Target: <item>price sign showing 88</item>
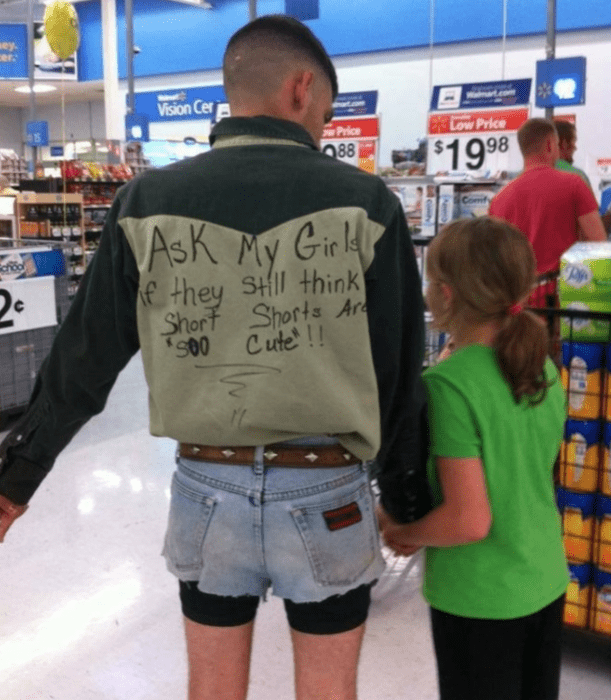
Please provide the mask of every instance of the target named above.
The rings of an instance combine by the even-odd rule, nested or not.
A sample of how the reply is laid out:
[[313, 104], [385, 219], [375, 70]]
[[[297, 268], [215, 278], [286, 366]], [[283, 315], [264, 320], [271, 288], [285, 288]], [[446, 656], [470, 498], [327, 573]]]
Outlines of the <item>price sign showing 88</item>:
[[356, 166], [358, 165], [358, 142], [354, 141], [334, 141], [332, 142], [323, 142], [321, 149], [323, 153], [347, 163]]

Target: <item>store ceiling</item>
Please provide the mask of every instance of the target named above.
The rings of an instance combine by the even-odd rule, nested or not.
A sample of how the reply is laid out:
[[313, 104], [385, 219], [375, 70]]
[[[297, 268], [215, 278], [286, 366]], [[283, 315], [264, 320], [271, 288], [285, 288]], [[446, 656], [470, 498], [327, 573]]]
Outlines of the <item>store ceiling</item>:
[[[49, 93], [36, 93], [35, 98], [35, 105], [49, 105], [61, 103], [63, 91], [66, 101], [100, 101], [104, 99], [104, 81], [90, 81], [82, 83], [77, 82], [54, 80], [37, 80], [36, 84], [48, 84], [58, 88], [54, 91]], [[0, 82], [0, 107], [15, 108], [29, 108], [30, 102], [29, 94], [15, 92], [15, 88], [28, 85], [28, 80], [5, 80]], [[28, 0], [0, 0], [0, 23], [22, 22], [27, 24], [28, 16]], [[33, 16], [35, 21], [41, 21], [44, 16], [45, 2], [35, 0], [33, 8]], [[81, 0], [72, 0], [73, 3]]]
[[[57, 88], [54, 92], [35, 94], [35, 105], [52, 105], [61, 103], [63, 93], [66, 101], [102, 101], [104, 97], [104, 81], [89, 81], [82, 83], [67, 80], [63, 82], [56, 80], [49, 81], [37, 80], [37, 84], [47, 83]], [[14, 92], [16, 87], [28, 85], [28, 80], [6, 80], [0, 82], [0, 107], [17, 108], [30, 108], [30, 94]], [[0, 23], [21, 22], [27, 23], [28, 18], [29, 0], [0, 0]], [[42, 21], [46, 5], [50, 4], [51, 0], [34, 0], [32, 9], [34, 21]], [[172, 0], [177, 3], [196, 5], [208, 10], [213, 6], [213, 0]], [[74, 3], [87, 0], [70, 0]]]
[[[46, 105], [61, 104], [63, 90], [66, 102], [83, 101], [83, 102], [100, 101], [104, 100], [104, 81], [88, 81], [83, 83], [66, 81], [43, 81], [37, 80], [36, 84], [44, 83], [52, 85], [58, 89], [49, 93], [36, 93], [35, 98], [35, 105]], [[29, 94], [15, 92], [15, 88], [23, 85], [27, 86], [29, 82], [22, 80], [17, 81], [0, 81], [0, 107], [15, 108], [29, 108], [30, 104]]]

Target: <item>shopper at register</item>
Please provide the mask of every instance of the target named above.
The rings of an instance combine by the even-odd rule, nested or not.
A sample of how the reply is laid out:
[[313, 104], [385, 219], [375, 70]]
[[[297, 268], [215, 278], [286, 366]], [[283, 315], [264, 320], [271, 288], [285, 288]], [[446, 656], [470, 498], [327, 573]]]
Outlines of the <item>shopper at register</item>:
[[553, 121], [536, 118], [527, 121], [518, 132], [518, 141], [524, 160], [524, 172], [496, 195], [490, 204], [489, 213], [515, 225], [525, 234], [533, 246], [537, 262], [537, 270], [540, 275], [558, 270], [561, 255], [578, 240], [604, 241], [606, 236], [593, 192], [577, 174], [558, 171], [554, 167], [559, 158], [559, 139]]
[[570, 122], [558, 119], [553, 121], [559, 138], [559, 158], [555, 164], [555, 168], [562, 171], [571, 172], [580, 176], [588, 186], [592, 189], [591, 183], [586, 173], [581, 169], [574, 166], [573, 161], [574, 154], [577, 149], [577, 134], [575, 124]]
[[0, 447], [0, 536], [21, 512], [65, 445], [89, 417], [101, 410], [118, 373], [140, 347], [149, 386], [151, 433], [180, 441], [164, 552], [170, 569], [179, 578], [190, 665], [190, 700], [235, 700], [246, 697], [253, 623], [259, 599], [270, 589], [284, 600], [292, 633], [298, 699], [355, 700], [356, 670], [372, 585], [384, 568], [366, 462], [378, 455], [384, 503], [405, 522], [421, 516], [429, 506], [420, 421], [425, 394], [419, 378], [423, 359], [424, 317], [419, 275], [400, 203], [380, 179], [321, 154], [318, 146], [338, 90], [335, 69], [321, 44], [305, 26], [291, 18], [272, 16], [253, 21], [230, 39], [224, 58], [224, 82], [233, 116], [218, 123], [211, 133], [212, 152], [140, 176], [120, 190], [109, 214], [99, 247], [41, 372], [25, 417]]
[[552, 478], [553, 465], [561, 444], [565, 418], [565, 398], [556, 368], [546, 355], [547, 333], [545, 326], [522, 306], [535, 279], [535, 261], [530, 246], [517, 228], [489, 217], [452, 222], [431, 242], [427, 259], [428, 288], [427, 301], [437, 326], [452, 333], [455, 348], [449, 357], [424, 373], [430, 412], [431, 452], [429, 471], [437, 505], [424, 519], [398, 526], [382, 511], [381, 524], [386, 542], [400, 554], [427, 546], [424, 594], [430, 604], [441, 700], [553, 700], [558, 699], [563, 602], [568, 576]]

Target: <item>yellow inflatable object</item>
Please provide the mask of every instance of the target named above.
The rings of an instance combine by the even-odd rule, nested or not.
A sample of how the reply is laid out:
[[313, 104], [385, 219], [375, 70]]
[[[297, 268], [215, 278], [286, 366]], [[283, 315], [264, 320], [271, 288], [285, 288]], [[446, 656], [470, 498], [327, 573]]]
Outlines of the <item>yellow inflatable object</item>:
[[78, 17], [72, 3], [61, 0], [57, 0], [47, 7], [44, 16], [44, 25], [46, 38], [53, 52], [63, 61], [73, 55], [79, 46], [79, 32]]

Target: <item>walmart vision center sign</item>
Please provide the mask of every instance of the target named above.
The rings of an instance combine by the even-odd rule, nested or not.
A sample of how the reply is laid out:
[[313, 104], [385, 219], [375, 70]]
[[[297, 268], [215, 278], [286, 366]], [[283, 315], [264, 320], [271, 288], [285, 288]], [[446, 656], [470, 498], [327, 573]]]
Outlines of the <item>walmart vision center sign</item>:
[[149, 122], [186, 121], [190, 121], [198, 119], [214, 120], [217, 104], [226, 102], [223, 86], [214, 86], [191, 88], [183, 88], [135, 94], [135, 112], [140, 115], [147, 115]]

